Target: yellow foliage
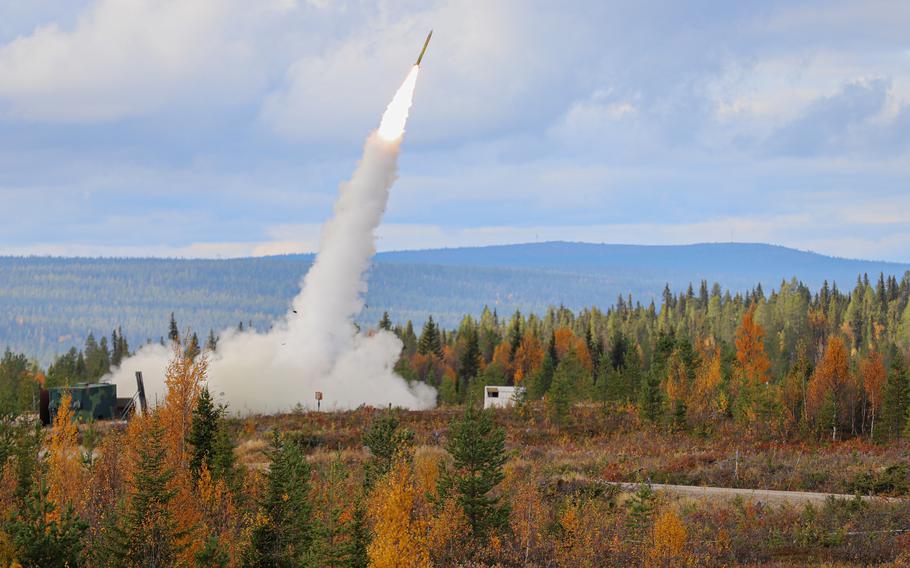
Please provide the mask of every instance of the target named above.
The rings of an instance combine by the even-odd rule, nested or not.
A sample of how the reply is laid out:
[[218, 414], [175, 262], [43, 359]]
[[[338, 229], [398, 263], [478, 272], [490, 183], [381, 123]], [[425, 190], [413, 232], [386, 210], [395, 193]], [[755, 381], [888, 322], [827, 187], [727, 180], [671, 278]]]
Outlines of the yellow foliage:
[[431, 567], [429, 551], [426, 540], [426, 522], [420, 519], [416, 509], [418, 498], [414, 475], [410, 465], [405, 460], [399, 460], [386, 477], [379, 482], [371, 495], [368, 512], [373, 526], [373, 538], [368, 547], [370, 566], [377, 568], [396, 568]]
[[70, 393], [66, 391], [61, 398], [59, 408], [54, 419], [53, 428], [48, 445], [48, 496], [50, 501], [56, 505], [55, 514], [60, 514], [68, 505], [72, 505], [77, 511], [82, 511], [85, 500], [86, 475], [78, 442], [78, 427], [74, 420], [74, 413], [71, 406], [72, 400]]
[[189, 462], [187, 444], [192, 418], [192, 413], [204, 385], [208, 364], [206, 355], [199, 355], [195, 360], [187, 357], [179, 344], [175, 343], [173, 355], [167, 369], [165, 378], [166, 392], [163, 406], [159, 410], [160, 418], [164, 427], [169, 464], [175, 471], [186, 470]]
[[652, 531], [653, 545], [648, 555], [646, 565], [650, 567], [665, 566], [683, 566], [686, 562], [685, 550], [688, 534], [686, 527], [676, 513], [669, 509], [663, 512], [655, 521]]
[[587, 504], [572, 503], [563, 510], [558, 519], [558, 523], [562, 533], [561, 537], [556, 544], [556, 561], [558, 566], [565, 568], [581, 568], [598, 566], [595, 545], [595, 532], [591, 530], [592, 525], [598, 524], [592, 517], [596, 516], [597, 512]]

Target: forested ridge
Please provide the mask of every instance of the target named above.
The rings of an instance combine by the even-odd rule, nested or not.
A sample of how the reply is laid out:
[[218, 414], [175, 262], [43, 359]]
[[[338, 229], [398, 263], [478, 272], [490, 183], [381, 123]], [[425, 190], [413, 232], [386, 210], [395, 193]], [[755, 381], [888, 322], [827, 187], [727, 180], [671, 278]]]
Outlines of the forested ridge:
[[[661, 302], [661, 291], [666, 284], [676, 291], [704, 279], [735, 292], [745, 292], [759, 283], [769, 289], [795, 276], [814, 290], [825, 281], [851, 287], [859, 274], [883, 274], [900, 278], [910, 265], [840, 259], [768, 245], [728, 244], [665, 246], [598, 245], [578, 243], [543, 243], [523, 245], [379, 253], [369, 275], [369, 290], [359, 324], [374, 325], [385, 310], [397, 321], [411, 320], [419, 327], [431, 313], [439, 324], [456, 327], [464, 314], [479, 315], [484, 304], [503, 312], [541, 313], [560, 304], [576, 311], [591, 306], [609, 307], [617, 297], [630, 295], [642, 303]], [[243, 323], [263, 330], [288, 307], [313, 259], [312, 255], [217, 260], [147, 259], [18, 258], [0, 257], [0, 345], [26, 353], [46, 364], [75, 345], [81, 348], [90, 332], [98, 339], [119, 327], [132, 346], [159, 339], [172, 311], [183, 325], [203, 334]]]
[[[206, 390], [209, 359], [218, 355], [218, 334], [186, 333], [175, 316], [158, 332], [173, 349], [164, 398], [147, 414], [125, 424], [77, 424], [65, 399], [51, 429], [32, 424], [37, 388], [96, 379], [135, 348], [119, 331], [89, 339], [43, 369], [26, 355], [6, 351], [0, 364], [0, 564], [21, 566], [116, 568], [148, 565], [218, 567], [281, 566], [550, 566], [611, 565], [650, 566], [767, 564], [786, 566], [835, 561], [845, 566], [910, 562], [905, 533], [910, 524], [910, 472], [906, 460], [910, 428], [910, 276], [861, 276], [846, 288], [824, 282], [815, 290], [795, 279], [736, 293], [705, 281], [675, 291], [666, 286], [658, 302], [620, 295], [607, 309], [552, 307], [535, 314], [486, 308], [450, 327], [428, 317], [422, 326], [384, 314], [375, 325], [398, 335], [404, 345], [395, 369], [406, 379], [435, 385], [440, 409], [410, 412], [362, 407], [352, 412], [307, 412], [301, 407], [281, 416], [234, 415]], [[905, 497], [891, 501], [829, 498], [823, 505], [801, 507], [715, 499], [679, 501], [653, 490], [645, 481]], [[515, 384], [525, 388], [514, 409], [477, 411], [484, 384]], [[638, 482], [637, 490], [624, 494], [611, 481]]]

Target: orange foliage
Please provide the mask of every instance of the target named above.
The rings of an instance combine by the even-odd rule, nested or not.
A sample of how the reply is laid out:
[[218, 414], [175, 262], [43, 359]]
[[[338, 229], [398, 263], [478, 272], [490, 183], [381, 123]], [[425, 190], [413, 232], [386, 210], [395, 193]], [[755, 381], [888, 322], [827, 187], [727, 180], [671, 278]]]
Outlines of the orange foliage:
[[187, 535], [179, 543], [187, 546], [180, 557], [190, 564], [194, 555], [204, 545], [199, 528], [203, 519], [202, 504], [195, 495], [195, 487], [189, 467], [189, 446], [187, 441], [190, 432], [193, 411], [206, 379], [208, 360], [206, 355], [202, 354], [193, 359], [186, 357], [179, 344], [175, 343], [173, 355], [166, 372], [165, 383], [167, 389], [163, 405], [157, 411], [156, 419], [160, 420], [164, 430], [164, 442], [167, 449], [167, 465], [176, 473], [169, 484], [175, 495], [171, 502], [172, 512], [181, 533]]
[[184, 356], [182, 347], [175, 343], [172, 358], [168, 365], [165, 378], [166, 391], [164, 403], [159, 410], [160, 419], [165, 432], [165, 444], [168, 449], [169, 467], [178, 470], [186, 470], [189, 461], [187, 440], [189, 435], [193, 411], [204, 384], [209, 360], [205, 354], [199, 356], [194, 360]]
[[544, 540], [548, 519], [547, 509], [544, 503], [540, 490], [539, 480], [525, 472], [517, 471], [507, 463], [505, 486], [508, 494], [512, 496], [510, 502], [510, 526], [516, 538], [521, 550], [524, 564], [528, 564], [531, 550], [539, 547]]
[[860, 362], [860, 376], [862, 377], [863, 387], [866, 394], [874, 417], [876, 410], [880, 408], [882, 393], [883, 388], [887, 377], [885, 368], [881, 357], [877, 352], [873, 351]]
[[529, 376], [537, 372], [542, 364], [544, 357], [544, 352], [543, 347], [539, 339], [533, 334], [526, 332], [515, 354], [513, 362], [515, 375], [515, 382], [519, 383], [522, 378]]
[[687, 530], [681, 519], [671, 510], [666, 510], [656, 519], [652, 530], [653, 546], [648, 555], [646, 566], [686, 566], [686, 545], [688, 534]]
[[764, 330], [754, 319], [756, 306], [755, 304], [744, 314], [742, 322], [736, 333], [735, 343], [737, 348], [736, 356], [740, 375], [746, 386], [751, 387], [769, 382], [768, 371], [770, 367], [770, 361], [765, 351], [763, 342], [764, 336]]
[[411, 358], [411, 367], [421, 380], [430, 384], [439, 384], [444, 374], [446, 367], [444, 363], [439, 357], [432, 353], [425, 354], [415, 353]]
[[561, 327], [554, 332], [555, 340], [555, 346], [557, 355], [560, 360], [568, 353], [570, 349], [574, 349], [580, 361], [587, 371], [591, 371], [593, 364], [591, 356], [586, 343], [583, 338], [576, 337], [573, 331], [567, 327]]
[[817, 419], [826, 398], [830, 395], [837, 405], [838, 416], [843, 416], [848, 410], [845, 398], [850, 384], [850, 374], [848, 353], [843, 340], [835, 336], [830, 339], [822, 360], [810, 379], [807, 389], [807, 413], [811, 419]]
[[509, 341], [504, 341], [495, 348], [490, 365], [495, 365], [504, 371], [508, 375], [512, 375], [511, 348]]
[[71, 405], [72, 401], [70, 392], [66, 392], [61, 396], [60, 405], [55, 417], [48, 447], [48, 478], [49, 498], [56, 506], [56, 513], [62, 512], [67, 505], [72, 505], [77, 511], [81, 511], [85, 500], [86, 482], [87, 476], [83, 464], [78, 441], [78, 427], [74, 419], [74, 412]]
[[688, 415], [698, 423], [706, 423], [717, 418], [727, 410], [727, 402], [725, 396], [720, 387], [723, 379], [720, 352], [715, 348], [708, 359], [707, 357], [697, 371], [695, 380], [688, 394], [686, 405]]

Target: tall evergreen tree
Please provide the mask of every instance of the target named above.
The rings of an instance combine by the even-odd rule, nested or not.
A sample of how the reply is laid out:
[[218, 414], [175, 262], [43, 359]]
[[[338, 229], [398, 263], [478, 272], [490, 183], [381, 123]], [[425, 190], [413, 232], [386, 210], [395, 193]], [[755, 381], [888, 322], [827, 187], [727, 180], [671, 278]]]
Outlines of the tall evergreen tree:
[[470, 380], [478, 376], [481, 365], [481, 356], [479, 344], [479, 337], [476, 328], [472, 327], [465, 331], [467, 337], [460, 361], [459, 370], [460, 387], [459, 391], [464, 392]]
[[441, 358], [443, 353], [442, 346], [442, 342], [438, 328], [434, 322], [432, 316], [429, 316], [425, 324], [417, 345], [417, 351], [424, 355], [433, 354]]
[[389, 315], [387, 311], [384, 311], [378, 325], [379, 329], [385, 330], [390, 332], [392, 328], [392, 323]]
[[316, 528], [313, 521], [313, 508], [310, 500], [311, 468], [297, 445], [282, 437], [276, 432], [273, 436], [272, 446], [269, 455], [271, 463], [267, 476], [264, 494], [259, 504], [259, 523], [253, 528], [250, 547], [243, 565], [249, 568], [296, 568], [314, 565], [314, 539]]
[[494, 494], [496, 486], [504, 479], [503, 466], [507, 460], [505, 449], [505, 431], [495, 425], [490, 412], [476, 409], [469, 404], [462, 419], [455, 419], [450, 427], [447, 449], [453, 458], [453, 466], [442, 471], [438, 484], [438, 491], [442, 499], [452, 494], [464, 512], [474, 537], [484, 538], [492, 532], [503, 528], [508, 524], [509, 507], [499, 496]]
[[[179, 343], [180, 339], [180, 335], [174, 312], [171, 312], [170, 316], [169, 325], [168, 338], [171, 342], [175, 342]], [[242, 321], [241, 324], [242, 327]]]
[[900, 436], [905, 428], [910, 400], [910, 381], [903, 356], [897, 348], [891, 350], [888, 376], [883, 390], [882, 399], [881, 422], [880, 432], [887, 438], [894, 438]]
[[113, 568], [144, 568], [150, 566], [169, 568], [177, 565], [177, 558], [183, 549], [179, 543], [185, 535], [180, 531], [171, 511], [170, 504], [176, 493], [169, 485], [175, 473], [166, 466], [165, 432], [157, 417], [151, 417], [152, 421], [142, 435], [134, 465], [135, 472], [124, 507], [113, 527], [108, 544], [108, 556]]

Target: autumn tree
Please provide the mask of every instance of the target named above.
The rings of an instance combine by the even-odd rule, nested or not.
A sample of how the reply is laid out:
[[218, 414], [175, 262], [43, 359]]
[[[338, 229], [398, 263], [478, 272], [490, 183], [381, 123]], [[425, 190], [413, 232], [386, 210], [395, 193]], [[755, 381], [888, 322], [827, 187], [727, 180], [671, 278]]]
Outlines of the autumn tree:
[[368, 511], [373, 527], [373, 537], [367, 548], [370, 566], [376, 568], [427, 568], [431, 567], [430, 554], [426, 541], [426, 520], [418, 513], [419, 495], [410, 461], [406, 459], [397, 459], [385, 476], [379, 480], [371, 494]]
[[837, 336], [830, 338], [821, 362], [812, 377], [807, 388], [807, 415], [819, 431], [830, 429], [832, 439], [837, 439], [838, 430], [842, 430], [849, 421], [848, 389], [850, 378], [848, 353], [843, 341]]
[[507, 524], [509, 508], [495, 492], [495, 488], [504, 479], [503, 466], [507, 460], [505, 449], [505, 431], [494, 424], [491, 413], [468, 406], [462, 418], [453, 420], [449, 430], [447, 449], [454, 459], [452, 467], [443, 469], [439, 479], [438, 492], [442, 500], [451, 494], [463, 510], [475, 538], [484, 538], [494, 531], [501, 529]]
[[735, 342], [736, 348], [736, 367], [735, 378], [732, 388], [733, 407], [736, 415], [748, 423], [754, 423], [756, 417], [755, 410], [755, 399], [759, 388], [764, 388], [770, 380], [768, 372], [771, 365], [764, 346], [764, 329], [755, 321], [756, 303], [745, 312], [740, 326], [737, 330]]
[[882, 404], [882, 393], [887, 375], [881, 356], [876, 352], [872, 351], [860, 362], [860, 374], [869, 409], [869, 433], [870, 437], [874, 438], [875, 421]]
[[688, 531], [679, 516], [668, 508], [656, 518], [652, 530], [652, 547], [647, 557], [646, 566], [650, 567], [667, 566], [685, 566], [686, 547], [688, 536]]
[[59, 510], [63, 510], [70, 505], [77, 510], [81, 509], [84, 498], [86, 475], [78, 439], [78, 428], [74, 418], [71, 394], [64, 391], [54, 420], [53, 427], [48, 443], [48, 476], [49, 498]]
[[544, 352], [540, 340], [530, 332], [526, 331], [516, 351], [513, 359], [513, 363], [515, 384], [521, 384], [538, 372], [543, 362], [544, 356]]
[[714, 349], [708, 358], [698, 368], [694, 382], [688, 393], [686, 405], [686, 411], [690, 421], [696, 424], [703, 426], [720, 418], [726, 412], [727, 406], [726, 397], [721, 388], [723, 380], [722, 363], [719, 350]]

